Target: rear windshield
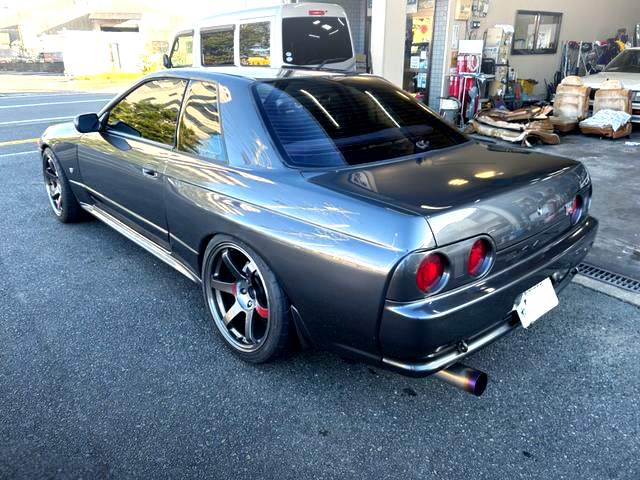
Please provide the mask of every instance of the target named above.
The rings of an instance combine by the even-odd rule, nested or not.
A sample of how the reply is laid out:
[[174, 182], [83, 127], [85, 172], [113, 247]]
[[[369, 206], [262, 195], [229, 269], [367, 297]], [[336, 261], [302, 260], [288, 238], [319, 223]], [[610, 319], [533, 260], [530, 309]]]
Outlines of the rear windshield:
[[301, 65], [316, 65], [324, 63], [334, 63], [349, 60], [353, 55], [347, 20], [343, 17], [329, 17], [320, 16], [316, 17], [303, 17], [283, 18], [282, 23], [283, 51], [283, 61], [288, 64]]
[[640, 73], [640, 50], [624, 50], [609, 63], [604, 70], [608, 72]]
[[404, 92], [380, 79], [362, 76], [341, 77], [291, 78], [259, 83], [255, 89], [266, 122], [291, 164], [302, 167], [322, 167], [364, 164], [422, 153], [447, 147], [466, 142], [466, 138]]

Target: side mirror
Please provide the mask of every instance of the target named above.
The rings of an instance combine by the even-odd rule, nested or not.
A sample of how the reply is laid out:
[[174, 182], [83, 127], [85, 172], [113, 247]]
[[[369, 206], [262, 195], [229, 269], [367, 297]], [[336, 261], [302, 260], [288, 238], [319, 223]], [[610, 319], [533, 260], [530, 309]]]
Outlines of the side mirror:
[[98, 116], [94, 112], [89, 114], [82, 114], [75, 117], [73, 122], [75, 127], [77, 131], [81, 133], [85, 133], [98, 132], [100, 129], [100, 124]]
[[172, 68], [172, 64], [170, 59], [168, 55], [167, 54], [163, 54], [163, 63], [164, 67], [168, 69]]

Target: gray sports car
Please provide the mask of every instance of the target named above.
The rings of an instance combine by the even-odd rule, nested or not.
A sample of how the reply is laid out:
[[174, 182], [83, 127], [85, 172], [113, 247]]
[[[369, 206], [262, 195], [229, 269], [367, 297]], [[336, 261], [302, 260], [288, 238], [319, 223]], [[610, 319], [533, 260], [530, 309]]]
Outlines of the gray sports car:
[[582, 164], [568, 159], [474, 143], [404, 92], [379, 77], [317, 71], [256, 68], [219, 70], [170, 69], [144, 77], [96, 114], [79, 115], [73, 122], [49, 127], [41, 138], [44, 180], [52, 210], [63, 223], [95, 216], [199, 284], [213, 323], [229, 347], [246, 362], [266, 362], [296, 344], [326, 348], [344, 356], [415, 376], [435, 375], [479, 395], [485, 389], [486, 375], [457, 362], [517, 327], [527, 326], [557, 304], [557, 293], [567, 284], [594, 241], [598, 221], [588, 215], [591, 193], [590, 177]]

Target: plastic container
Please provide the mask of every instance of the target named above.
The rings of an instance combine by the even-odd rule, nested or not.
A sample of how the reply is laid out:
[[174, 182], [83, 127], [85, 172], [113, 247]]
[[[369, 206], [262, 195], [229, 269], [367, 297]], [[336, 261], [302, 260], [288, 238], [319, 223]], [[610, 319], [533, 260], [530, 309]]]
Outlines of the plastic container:
[[532, 79], [520, 79], [516, 81], [521, 85], [522, 90], [527, 96], [531, 96], [533, 93], [535, 86], [538, 82], [536, 80]]
[[452, 124], [456, 124], [458, 119], [458, 115], [460, 107], [460, 102], [455, 98], [441, 98], [440, 103], [440, 116], [447, 121]]

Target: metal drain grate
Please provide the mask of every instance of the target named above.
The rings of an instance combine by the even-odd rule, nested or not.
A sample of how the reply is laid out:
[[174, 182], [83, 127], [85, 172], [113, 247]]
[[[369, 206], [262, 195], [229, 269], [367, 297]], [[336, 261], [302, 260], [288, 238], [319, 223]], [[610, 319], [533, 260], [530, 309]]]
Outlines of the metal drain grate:
[[580, 263], [577, 268], [580, 274], [615, 286], [633, 292], [640, 293], [640, 281], [618, 274], [613, 273], [598, 267], [585, 263]]

